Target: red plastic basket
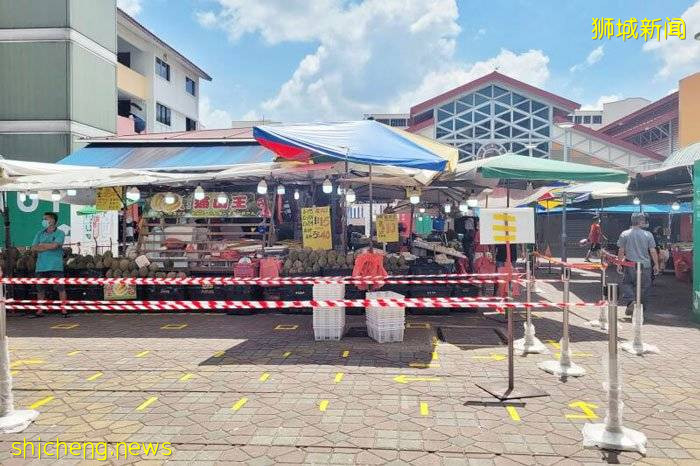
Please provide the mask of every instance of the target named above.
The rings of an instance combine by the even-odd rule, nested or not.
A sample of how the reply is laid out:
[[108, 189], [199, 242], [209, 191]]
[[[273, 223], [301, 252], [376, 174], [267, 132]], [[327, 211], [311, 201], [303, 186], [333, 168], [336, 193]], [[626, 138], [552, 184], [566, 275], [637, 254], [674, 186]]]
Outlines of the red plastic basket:
[[234, 267], [234, 277], [239, 278], [247, 278], [258, 277], [259, 271], [259, 262], [255, 261], [249, 263], [237, 263]]

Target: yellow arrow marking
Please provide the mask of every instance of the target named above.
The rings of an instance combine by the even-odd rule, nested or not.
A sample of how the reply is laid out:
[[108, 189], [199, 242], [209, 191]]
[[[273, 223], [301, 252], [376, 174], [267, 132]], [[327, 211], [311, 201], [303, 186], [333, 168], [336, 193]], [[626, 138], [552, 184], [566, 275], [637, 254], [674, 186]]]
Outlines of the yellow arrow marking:
[[430, 323], [426, 322], [409, 322], [404, 326], [407, 328], [413, 328], [430, 329], [431, 327]]
[[[579, 352], [572, 352], [572, 357], [589, 357], [593, 355], [591, 353]], [[559, 359], [561, 358], [561, 354], [562, 353], [558, 352], [554, 354], [555, 359]]]
[[546, 340], [546, 342], [550, 344], [554, 349], [561, 349], [560, 343], [554, 340], [549, 339], [551, 340]]
[[150, 397], [141, 404], [135, 409], [138, 411], [142, 411], [155, 402], [158, 398], [159, 397], [153, 396], [151, 397]]
[[344, 374], [343, 372], [339, 372], [335, 374], [334, 383], [340, 383], [342, 380], [344, 376]]
[[507, 222], [514, 222], [516, 221], [516, 217], [514, 215], [505, 213], [497, 213], [493, 214], [493, 216], [494, 221], [495, 220]]
[[514, 225], [499, 225], [495, 224], [491, 226], [494, 231], [501, 231], [509, 233], [514, 232], [516, 232], [516, 226]]
[[342, 352], [342, 357], [344, 358], [348, 358], [349, 356], [349, 350], [346, 350]]
[[25, 360], [19, 360], [15, 361], [10, 364], [10, 368], [14, 368], [21, 365], [44, 364], [43, 363], [45, 362], [43, 360], [37, 359], [29, 359]]
[[287, 358], [293, 353], [289, 351], [288, 351], [284, 353], [283, 353], [282, 357], [286, 359]]
[[506, 409], [511, 418], [515, 421], [520, 421], [521, 419], [519, 414], [514, 406], [507, 406]]
[[429, 408], [427, 403], [425, 402], [420, 402], [420, 414], [423, 416], [428, 416], [429, 414]]
[[218, 358], [223, 357], [225, 355], [225, 351], [219, 351], [215, 353], [214, 352], [213, 357]]
[[437, 377], [414, 377], [403, 375], [398, 375], [393, 378], [394, 381], [401, 384], [404, 384], [412, 382], [421, 382], [440, 381], [441, 379]]
[[500, 361], [506, 359], [506, 355], [505, 354], [495, 353], [491, 353], [490, 355], [486, 356], [472, 356], [472, 359], [485, 360]]
[[296, 330], [298, 327], [298, 325], [290, 325], [280, 324], [275, 327], [275, 330]]
[[136, 354], [135, 357], [140, 358], [144, 357], [151, 352], [149, 351], [151, 350], [146, 350]]
[[517, 238], [516, 236], [512, 235], [494, 235], [494, 241], [499, 242], [515, 242]]
[[596, 404], [583, 402], [584, 401], [575, 401], [569, 404], [569, 408], [579, 408], [584, 414], [566, 414], [566, 419], [597, 419], [598, 417], [593, 409], [599, 408]]
[[72, 351], [66, 354], [69, 356], [73, 356], [79, 354], [80, 352], [79, 350], [76, 350]]
[[195, 376], [193, 373], [187, 373], [182, 376], [181, 376], [179, 380], [185, 382], [183, 381], [187, 381], [191, 379]]
[[54, 329], [71, 329], [79, 327], [80, 324], [76, 323], [71, 323], [73, 324], [58, 324], [51, 327], [49, 328]]
[[53, 400], [56, 396], [48, 396], [35, 402], [29, 406], [29, 409], [35, 409], [43, 405], [48, 403]]
[[247, 403], [248, 399], [249, 398], [244, 397], [240, 399], [237, 402], [233, 404], [231, 408], [233, 411], [237, 411], [240, 409]]
[[102, 372], [98, 372], [90, 376], [85, 380], [89, 381], [93, 381], [102, 376], [103, 374]]
[[409, 367], [416, 368], [439, 368], [440, 366], [439, 364], [435, 364], [418, 362], [411, 362], [410, 364], [409, 362]]
[[263, 373], [259, 378], [259, 380], [260, 382], [264, 382], [268, 380], [270, 378], [270, 374], [268, 373]]
[[439, 356], [437, 351], [433, 351], [432, 354], [431, 360], [433, 360], [434, 361], [439, 359]]
[[169, 330], [171, 329], [176, 330], [183, 329], [189, 325], [187, 324], [167, 324], [159, 328], [163, 329], [167, 329]]
[[329, 400], [322, 400], [319, 405], [319, 411], [324, 412], [326, 411], [329, 403]]
[[18, 370], [14, 370], [10, 372], [11, 377], [12, 376], [16, 375], [19, 371]]

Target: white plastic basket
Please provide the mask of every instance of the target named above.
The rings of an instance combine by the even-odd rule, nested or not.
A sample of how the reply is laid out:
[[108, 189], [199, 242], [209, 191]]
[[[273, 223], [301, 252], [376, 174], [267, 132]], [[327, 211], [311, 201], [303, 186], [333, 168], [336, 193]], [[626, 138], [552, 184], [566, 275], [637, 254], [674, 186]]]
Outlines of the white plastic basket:
[[314, 337], [316, 341], [340, 340], [344, 333], [344, 326], [320, 326], [314, 325]]
[[367, 308], [366, 313], [367, 319], [379, 321], [401, 319], [405, 319], [405, 308]]
[[392, 327], [374, 326], [368, 325], [367, 328], [369, 337], [380, 343], [400, 342], [403, 341], [404, 333], [404, 326], [402, 325], [399, 327]]
[[345, 285], [342, 283], [319, 283], [313, 285], [312, 291], [314, 300], [327, 300], [344, 299], [345, 293]]
[[345, 326], [345, 308], [336, 308], [314, 307], [313, 310], [313, 326]]

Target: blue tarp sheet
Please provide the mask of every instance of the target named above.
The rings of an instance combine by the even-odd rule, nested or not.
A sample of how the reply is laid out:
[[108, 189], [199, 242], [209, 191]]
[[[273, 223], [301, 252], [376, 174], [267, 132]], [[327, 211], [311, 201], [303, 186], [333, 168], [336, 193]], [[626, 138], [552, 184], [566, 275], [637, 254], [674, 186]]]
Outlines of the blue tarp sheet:
[[[669, 204], [642, 204], [642, 211], [647, 214], [683, 214], [692, 213], [692, 204], [688, 202], [686, 203], [680, 203], [680, 210], [673, 210]], [[629, 204], [631, 205], [622, 205], [607, 207], [602, 209], [596, 208], [586, 209], [567, 207], [567, 213], [576, 212], [586, 212], [595, 213], [599, 212], [612, 213], [627, 213], [631, 214], [640, 211], [640, 205]], [[555, 215], [561, 213], [561, 207], [549, 209], [549, 213]], [[547, 210], [538, 205], [537, 212], [541, 214], [546, 214]]]
[[265, 125], [254, 127], [253, 134], [256, 140], [273, 150], [282, 157], [291, 158], [307, 156], [312, 153], [337, 159], [368, 165], [388, 165], [407, 168], [443, 171], [446, 167], [448, 161], [386, 125], [369, 120], [335, 123], [302, 124], [292, 125]]
[[147, 169], [159, 169], [163, 170], [188, 169], [227, 168], [238, 164], [272, 162], [277, 157], [273, 152], [257, 144], [239, 145], [213, 145], [181, 146], [165, 144], [158, 146], [152, 146], [136, 144], [127, 146], [107, 145], [94, 145], [79, 149], [58, 162], [62, 164], [92, 166], [103, 168]]

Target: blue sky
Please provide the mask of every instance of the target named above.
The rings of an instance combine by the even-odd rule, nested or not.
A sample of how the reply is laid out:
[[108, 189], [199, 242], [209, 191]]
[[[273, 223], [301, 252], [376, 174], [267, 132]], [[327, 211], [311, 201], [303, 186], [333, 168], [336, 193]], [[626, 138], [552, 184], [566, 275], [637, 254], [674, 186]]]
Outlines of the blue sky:
[[[288, 121], [356, 119], [371, 111], [407, 111], [411, 105], [496, 69], [587, 106], [594, 106], [602, 100], [638, 96], [656, 100], [677, 87], [678, 78], [700, 70], [700, 43], [691, 37], [700, 30], [700, 1], [639, 1], [459, 0], [175, 0], [117, 0], [120, 5], [135, 15], [137, 19], [212, 75], [214, 80], [201, 86], [202, 105], [200, 118], [209, 127], [224, 127], [229, 119], [260, 118]], [[631, 18], [670, 18], [684, 16], [687, 26], [685, 42], [675, 39], [646, 45], [643, 39], [623, 41], [619, 38], [594, 41], [592, 37], [592, 17]]]

